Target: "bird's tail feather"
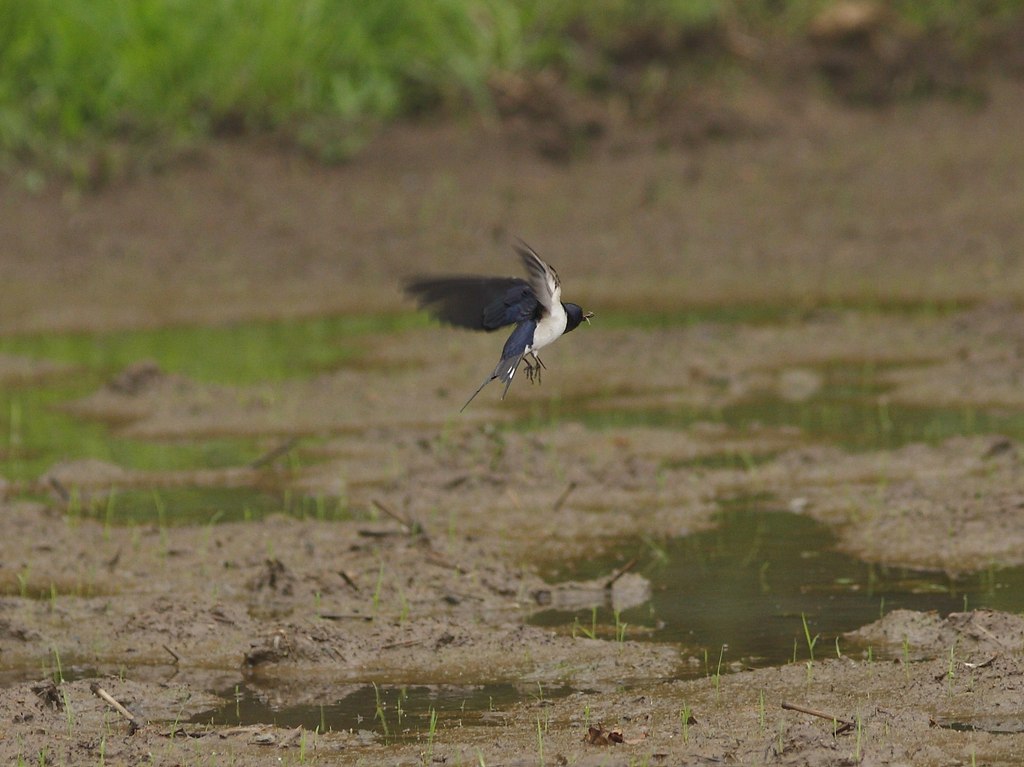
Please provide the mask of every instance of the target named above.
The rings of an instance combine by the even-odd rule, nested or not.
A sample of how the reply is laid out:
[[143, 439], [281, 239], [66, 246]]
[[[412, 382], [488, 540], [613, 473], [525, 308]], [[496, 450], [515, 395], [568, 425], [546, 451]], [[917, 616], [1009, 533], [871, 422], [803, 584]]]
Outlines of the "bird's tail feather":
[[482, 390], [484, 388], [493, 380], [494, 380], [495, 376], [488, 376], [478, 388], [470, 397], [462, 407], [460, 410], [460, 413], [464, 411], [468, 406]]
[[459, 411], [463, 412], [478, 394], [493, 380], [498, 379], [506, 383], [500, 399], [504, 400], [520, 363], [525, 355], [523, 354], [517, 356], [506, 358], [500, 361], [492, 374], [487, 378], [483, 382], [467, 401]]
[[525, 353], [517, 356], [504, 359], [501, 361], [495, 371], [495, 376], [506, 383], [500, 399], [504, 400], [507, 394], [520, 363], [525, 356]]

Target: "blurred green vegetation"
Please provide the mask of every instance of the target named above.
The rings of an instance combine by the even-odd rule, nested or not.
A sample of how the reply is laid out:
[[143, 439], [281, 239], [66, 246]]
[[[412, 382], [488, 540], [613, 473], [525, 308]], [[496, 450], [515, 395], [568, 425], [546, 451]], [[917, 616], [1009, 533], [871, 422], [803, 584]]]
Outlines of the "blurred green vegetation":
[[[800, 35], [812, 18], [834, 0], [568, 0], [552, 3], [535, 0], [131, 0], [0, 0], [0, 154], [67, 169], [84, 144], [189, 140], [211, 134], [277, 130], [328, 159], [340, 159], [355, 151], [376, 123], [443, 107], [489, 108], [488, 80], [495, 72], [519, 72], [555, 65], [569, 72], [613, 50], [627, 30], [648, 28], [675, 35], [737, 26], [750, 33]], [[1024, 0], [893, 0], [888, 7], [919, 29], [938, 28], [969, 44], [979, 30], [1023, 11]]]

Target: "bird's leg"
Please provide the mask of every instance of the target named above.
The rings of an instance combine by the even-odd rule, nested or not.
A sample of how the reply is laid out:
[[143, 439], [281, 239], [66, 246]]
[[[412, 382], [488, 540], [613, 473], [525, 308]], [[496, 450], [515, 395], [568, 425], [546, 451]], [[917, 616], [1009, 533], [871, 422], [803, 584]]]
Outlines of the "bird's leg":
[[541, 382], [541, 370], [545, 368], [544, 364], [535, 352], [529, 352], [530, 356], [533, 358], [534, 364], [532, 365], [527, 361], [524, 354], [524, 363], [527, 365], [526, 374], [529, 381], [539, 383]]
[[525, 367], [525, 374], [529, 382], [534, 382], [537, 369], [534, 365], [533, 366], [524, 354], [523, 360], [522, 360]]

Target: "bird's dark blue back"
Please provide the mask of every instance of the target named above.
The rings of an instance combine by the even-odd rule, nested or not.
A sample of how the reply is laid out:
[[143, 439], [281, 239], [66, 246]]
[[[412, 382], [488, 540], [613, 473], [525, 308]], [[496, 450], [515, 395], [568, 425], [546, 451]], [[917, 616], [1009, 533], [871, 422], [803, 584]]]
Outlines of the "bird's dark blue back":
[[485, 307], [483, 315], [483, 325], [486, 330], [493, 330], [511, 324], [522, 322], [535, 317], [539, 303], [529, 284], [523, 282], [508, 289], [504, 296]]

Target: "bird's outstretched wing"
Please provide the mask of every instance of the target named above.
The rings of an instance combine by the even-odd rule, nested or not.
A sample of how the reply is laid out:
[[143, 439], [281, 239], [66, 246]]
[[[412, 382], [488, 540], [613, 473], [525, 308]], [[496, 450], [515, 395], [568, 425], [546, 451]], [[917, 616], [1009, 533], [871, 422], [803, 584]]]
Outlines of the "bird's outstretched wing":
[[504, 326], [520, 322], [532, 316], [538, 305], [538, 300], [530, 283], [520, 278], [497, 278], [477, 276], [455, 276], [451, 277], [416, 277], [405, 282], [404, 291], [416, 300], [420, 307], [427, 310], [442, 322], [456, 326], [478, 330], [492, 331]]
[[561, 302], [561, 294], [560, 281], [556, 271], [542, 260], [532, 248], [521, 240], [514, 247], [521, 258], [527, 271], [529, 283], [533, 293], [541, 305], [550, 313]]

